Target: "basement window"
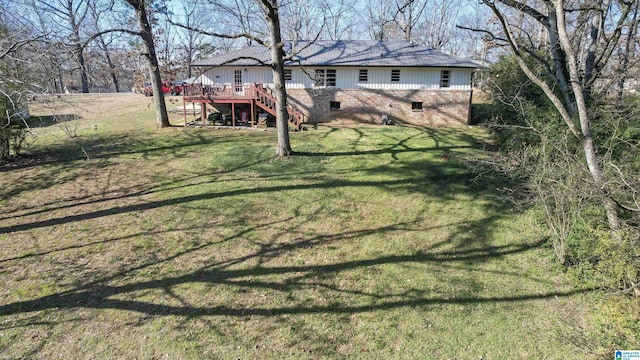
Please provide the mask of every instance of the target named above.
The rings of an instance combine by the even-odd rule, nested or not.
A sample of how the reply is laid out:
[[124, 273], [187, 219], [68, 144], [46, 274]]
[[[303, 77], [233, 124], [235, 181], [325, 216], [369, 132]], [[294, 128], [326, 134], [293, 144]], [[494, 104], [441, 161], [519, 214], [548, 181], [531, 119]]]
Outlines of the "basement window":
[[412, 110], [415, 111], [422, 111], [423, 109], [423, 102], [412, 102]]
[[391, 70], [391, 82], [400, 82], [400, 70], [398, 69], [395, 69]]
[[340, 110], [341, 104], [340, 102], [335, 101], [331, 101], [330, 104], [330, 110]]
[[450, 71], [448, 70], [442, 70], [440, 76], [440, 88], [449, 88], [450, 86]]

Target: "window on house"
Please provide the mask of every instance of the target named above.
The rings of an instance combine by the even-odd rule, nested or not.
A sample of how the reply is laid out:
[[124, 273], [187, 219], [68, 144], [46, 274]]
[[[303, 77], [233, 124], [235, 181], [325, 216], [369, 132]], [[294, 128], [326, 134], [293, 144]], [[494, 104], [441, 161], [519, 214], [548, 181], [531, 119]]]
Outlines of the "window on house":
[[326, 70], [326, 86], [336, 86], [336, 70]]
[[395, 69], [391, 70], [391, 82], [400, 82], [400, 70], [398, 69]]
[[359, 70], [359, 82], [368, 82], [368, 70], [366, 69], [363, 69]]
[[320, 87], [325, 86], [325, 71], [320, 69], [317, 69], [315, 72], [315, 85], [316, 87]]
[[290, 69], [285, 69], [284, 72], [284, 80], [287, 81], [291, 81], [292, 79], [292, 70]]
[[332, 101], [330, 103], [330, 110], [340, 110], [341, 103], [340, 102]]
[[336, 87], [336, 69], [317, 69], [315, 72], [315, 85], [318, 87]]
[[450, 86], [450, 71], [448, 70], [442, 70], [440, 76], [440, 88], [449, 88]]
[[235, 70], [234, 73], [234, 84], [235, 82], [234, 91], [237, 93], [242, 93], [243, 91], [243, 87], [242, 70]]
[[422, 110], [423, 108], [423, 102], [412, 102], [412, 110]]

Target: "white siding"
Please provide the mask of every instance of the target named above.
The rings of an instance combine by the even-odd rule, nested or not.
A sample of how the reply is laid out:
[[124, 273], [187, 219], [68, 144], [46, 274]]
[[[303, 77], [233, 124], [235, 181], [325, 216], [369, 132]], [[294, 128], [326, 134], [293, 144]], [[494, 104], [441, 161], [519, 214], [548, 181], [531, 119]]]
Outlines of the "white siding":
[[451, 84], [451, 88], [454, 90], [471, 90], [471, 81], [473, 70], [471, 69], [457, 69], [457, 71], [452, 71], [450, 80]]
[[[471, 90], [471, 75], [474, 69], [460, 68], [418, 68], [396, 67], [375, 67], [371, 68], [361, 67], [305, 67], [304, 71], [298, 67], [292, 67], [292, 81], [286, 81], [286, 88], [293, 89], [314, 88], [313, 78], [316, 69], [336, 69], [336, 88], [345, 89], [356, 89], [360, 88], [382, 90], [418, 90], [423, 89], [435, 90], [440, 89], [440, 73], [444, 70], [450, 70], [450, 87], [441, 90], [445, 91], [452, 90]], [[204, 85], [219, 84], [232, 84], [234, 80], [234, 70], [242, 70], [244, 84], [261, 83], [268, 85], [273, 85], [272, 73], [270, 69], [265, 67], [218, 67], [205, 72], [202, 81]], [[359, 73], [360, 69], [368, 69], [368, 82], [359, 82]], [[400, 82], [391, 82], [391, 73], [392, 69], [400, 69]]]
[[235, 80], [234, 75], [234, 70], [241, 70], [243, 82], [244, 84], [259, 83], [272, 83], [272, 74], [270, 68], [260, 67], [220, 67], [208, 70], [203, 74], [202, 79], [203, 85], [224, 84], [233, 84]]

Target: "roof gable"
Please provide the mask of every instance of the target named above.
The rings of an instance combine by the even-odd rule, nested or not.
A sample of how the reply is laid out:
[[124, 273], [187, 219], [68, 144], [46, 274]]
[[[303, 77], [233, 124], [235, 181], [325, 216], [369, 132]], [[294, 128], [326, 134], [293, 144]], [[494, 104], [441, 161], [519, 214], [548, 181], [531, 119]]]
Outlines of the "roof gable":
[[[305, 41], [287, 42], [284, 47], [285, 54], [295, 54], [292, 60], [286, 62], [284, 66], [330, 66], [334, 67], [343, 66], [390, 67], [452, 67], [475, 68], [479, 67], [476, 63], [458, 58], [426, 47], [400, 40], [386, 41], [345, 40], [332, 41], [321, 40], [313, 42]], [[257, 66], [271, 63], [270, 53], [269, 49], [263, 46], [251, 46], [228, 53], [217, 55], [204, 60], [194, 62], [192, 66]]]

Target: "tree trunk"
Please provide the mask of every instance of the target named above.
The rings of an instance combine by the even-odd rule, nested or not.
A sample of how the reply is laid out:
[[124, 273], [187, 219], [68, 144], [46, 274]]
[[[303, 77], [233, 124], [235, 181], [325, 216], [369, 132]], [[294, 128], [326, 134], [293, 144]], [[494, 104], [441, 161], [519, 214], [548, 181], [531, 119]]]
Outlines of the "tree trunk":
[[71, 36], [71, 40], [74, 48], [76, 59], [80, 68], [81, 81], [81, 85], [82, 93], [89, 93], [88, 79], [84, 55], [84, 47], [80, 40], [80, 24], [76, 20], [76, 14], [73, 2], [69, 0], [66, 5], [67, 13], [71, 27], [72, 32]]
[[563, 97], [564, 103], [567, 105], [571, 112], [575, 112], [575, 107], [571, 98], [566, 67], [566, 55], [563, 51], [558, 38], [557, 18], [558, 14], [557, 15], [553, 6], [554, 5], [548, 5], [548, 23], [546, 26], [548, 30], [549, 36], [550, 49], [553, 60], [555, 76], [558, 82], [559, 89]]
[[413, 18], [413, 5], [410, 0], [409, 6], [408, 4], [406, 11], [408, 12], [407, 18], [408, 16], [408, 19], [405, 24], [404, 34], [405, 40], [410, 42], [412, 40], [412, 36]]
[[272, 61], [272, 68], [276, 102], [276, 123], [278, 142], [276, 151], [276, 155], [283, 157], [291, 155], [292, 151], [290, 144], [288, 127], [287, 98], [284, 77], [283, 45], [282, 43], [277, 0], [263, 0], [263, 4], [266, 8], [268, 23], [270, 31], [270, 41]]
[[612, 197], [607, 179], [600, 165], [595, 149], [591, 132], [591, 127], [585, 99], [585, 88], [581, 84], [579, 80], [579, 72], [575, 57], [570, 42], [565, 21], [564, 6], [563, 0], [555, 0], [555, 5], [557, 16], [557, 24], [559, 41], [566, 55], [566, 59], [568, 66], [571, 87], [575, 101], [582, 135], [581, 142], [586, 161], [587, 166], [596, 187], [599, 192], [599, 196], [605, 209], [610, 229], [616, 235], [620, 227], [620, 221], [618, 211], [618, 206]]
[[80, 68], [81, 76], [81, 87], [82, 93], [89, 93], [88, 77], [86, 69], [85, 59], [83, 53], [83, 47], [79, 43], [77, 47], [76, 45], [77, 59]]
[[126, 0], [135, 10], [140, 29], [140, 34], [145, 48], [146, 54], [144, 54], [147, 59], [149, 68], [153, 92], [158, 128], [170, 127], [163, 91], [162, 92], [161, 78], [152, 32], [152, 28], [147, 16], [144, 0]]
[[63, 93], [64, 91], [64, 89], [65, 87], [61, 71], [62, 70], [58, 69], [58, 81], [57, 81], [54, 83], [60, 87], [58, 91], [56, 92]]
[[105, 53], [105, 57], [108, 65], [111, 78], [114, 86], [115, 92], [119, 93], [120, 91], [119, 87], [119, 83], [117, 75], [115, 71], [115, 65], [114, 65], [110, 55], [109, 49], [107, 45], [102, 36], [99, 36], [98, 39], [100, 46], [104, 52]]
[[617, 96], [619, 100], [623, 97], [625, 82], [626, 82], [629, 60], [632, 55], [636, 45], [637, 41], [637, 35], [638, 25], [637, 21], [638, 13], [638, 6], [636, 6], [633, 13], [632, 18], [629, 24], [629, 33], [628, 33], [625, 41], [624, 50], [620, 56], [618, 74], [619, 78], [618, 83], [618, 91]]
[[568, 34], [563, 0], [554, 0], [553, 6], [549, 6], [546, 26], [549, 30], [550, 47], [558, 82], [566, 82], [568, 87], [564, 88], [565, 84], [560, 84], [560, 89], [565, 101], [561, 101], [552, 87], [531, 71], [523, 57], [519, 46], [513, 36], [502, 12], [491, 1], [483, 0], [485, 4], [490, 7], [499, 20], [520, 67], [530, 80], [540, 88], [554, 105], [565, 123], [572, 133], [580, 142], [585, 159], [585, 164], [590, 174], [596, 191], [606, 214], [610, 230], [616, 238], [621, 225], [618, 210], [618, 206], [611, 194], [609, 183], [603, 171], [596, 151], [591, 133], [591, 126], [584, 93], [585, 86], [580, 82], [579, 72], [575, 54], [571, 46]]

